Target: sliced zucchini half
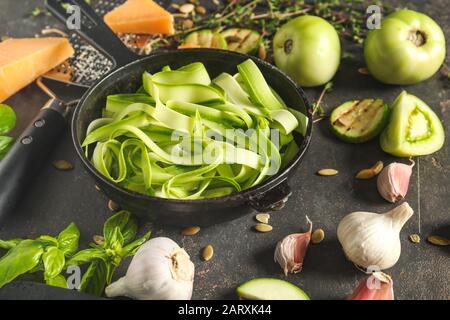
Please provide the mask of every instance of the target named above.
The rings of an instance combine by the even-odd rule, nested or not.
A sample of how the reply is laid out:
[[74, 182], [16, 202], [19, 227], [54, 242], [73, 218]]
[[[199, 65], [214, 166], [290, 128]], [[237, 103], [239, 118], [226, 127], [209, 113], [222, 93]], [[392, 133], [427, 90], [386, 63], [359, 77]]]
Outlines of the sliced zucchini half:
[[221, 34], [226, 41], [228, 46], [228, 50], [235, 51], [240, 53], [249, 54], [255, 54], [259, 47], [262, 42], [262, 38], [260, 34], [254, 30], [241, 28], [232, 28], [224, 31]]
[[330, 126], [333, 133], [339, 138], [347, 142], [354, 143], [360, 143], [365, 142], [377, 136], [382, 131], [389, 121], [389, 107], [380, 99], [366, 99], [360, 100], [349, 101], [335, 108], [332, 112], [330, 118]]
[[244, 283], [237, 288], [237, 293], [240, 298], [247, 300], [310, 300], [309, 296], [300, 288], [289, 282], [283, 280], [272, 278], [255, 278]]
[[203, 29], [205, 30], [196, 31], [189, 34], [185, 39], [181, 47], [191, 47], [210, 48], [227, 49], [227, 43], [225, 39], [221, 34], [217, 32], [213, 32], [212, 30], [208, 29]]

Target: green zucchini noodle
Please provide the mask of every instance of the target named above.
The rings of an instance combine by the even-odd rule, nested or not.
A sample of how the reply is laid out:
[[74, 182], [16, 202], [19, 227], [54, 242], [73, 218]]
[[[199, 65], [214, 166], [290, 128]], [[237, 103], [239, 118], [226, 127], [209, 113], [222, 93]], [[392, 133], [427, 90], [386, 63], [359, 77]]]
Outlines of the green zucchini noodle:
[[250, 59], [237, 66], [238, 73], [234, 75], [223, 73], [212, 81], [203, 63], [195, 62], [173, 71], [168, 65], [156, 74], [144, 73], [142, 88], [136, 93], [117, 94], [108, 96], [101, 118], [92, 121], [88, 128], [82, 145], [88, 157], [88, 147], [93, 147], [90, 158], [95, 168], [109, 180], [127, 189], [144, 194], [163, 198], [192, 200], [224, 196], [253, 187], [276, 173], [293, 158], [299, 150], [293, 136], [294, 130], [304, 136], [309, 119], [299, 111], [289, 108], [267, 83], [257, 65]]

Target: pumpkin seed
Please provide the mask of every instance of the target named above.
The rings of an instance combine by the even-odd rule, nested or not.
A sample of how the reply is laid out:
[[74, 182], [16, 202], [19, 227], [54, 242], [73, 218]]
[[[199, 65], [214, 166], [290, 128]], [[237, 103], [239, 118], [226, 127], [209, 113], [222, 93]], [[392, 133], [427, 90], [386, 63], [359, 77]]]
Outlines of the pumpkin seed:
[[439, 236], [429, 236], [427, 239], [429, 243], [439, 246], [445, 246], [450, 245], [450, 239], [446, 239], [446, 238]]
[[338, 171], [334, 169], [326, 168], [327, 169], [322, 169], [317, 172], [319, 175], [324, 176], [333, 176], [338, 174]]
[[111, 200], [109, 200], [108, 203], [108, 207], [111, 211], [115, 212], [120, 210], [120, 205], [115, 202]]
[[263, 233], [269, 232], [273, 230], [273, 227], [270, 225], [263, 223], [260, 223], [256, 224], [255, 227], [254, 227], [256, 231]]
[[416, 244], [420, 243], [421, 239], [419, 235], [417, 234], [411, 234], [409, 237], [409, 238], [411, 242]]
[[65, 160], [58, 160], [53, 162], [53, 166], [57, 169], [63, 171], [69, 171], [73, 169], [74, 167], [75, 166], [71, 163]]
[[261, 223], [268, 224], [270, 218], [270, 214], [264, 213], [260, 213], [255, 216], [255, 218], [256, 220]]
[[98, 191], [100, 191], [101, 190], [99, 186], [97, 185], [95, 185], [95, 189]]
[[189, 19], [185, 19], [187, 20], [183, 20], [182, 25], [182, 27], [184, 30], [191, 29], [194, 25], [193, 21]]
[[377, 161], [371, 168], [365, 169], [362, 170], [357, 173], [356, 178], [359, 179], [370, 179], [380, 173], [383, 168], [384, 165], [382, 161]]
[[375, 175], [372, 169], [364, 169], [360, 171], [359, 171], [356, 176], [356, 179], [370, 179], [374, 177]]
[[191, 226], [193, 227], [188, 227], [182, 230], [181, 233], [184, 236], [191, 236], [195, 235], [200, 231], [200, 227], [196, 226]]
[[382, 170], [384, 166], [384, 163], [381, 161], [377, 161], [373, 167], [371, 168], [374, 172], [376, 175], [380, 173]]
[[258, 49], [258, 57], [263, 60], [265, 60], [267, 56], [266, 48], [264, 44], [261, 44]]
[[93, 238], [94, 243], [96, 243], [98, 245], [103, 245], [105, 240], [103, 236], [99, 235], [94, 235]]
[[325, 236], [324, 230], [322, 229], [315, 229], [311, 236], [311, 240], [313, 244], [318, 244], [324, 240]]
[[370, 73], [368, 69], [364, 67], [365, 68], [359, 68], [358, 71], [360, 74], [366, 75], [370, 75]]
[[194, 5], [190, 3], [186, 3], [186, 4], [181, 5], [179, 9], [180, 12], [186, 14], [188, 14], [192, 12], [195, 8], [195, 6]]
[[196, 12], [201, 15], [202, 15], [206, 14], [206, 10], [205, 7], [201, 6], [197, 6], [196, 8]]
[[204, 261], [208, 261], [212, 258], [214, 253], [214, 249], [213, 249], [212, 245], [208, 245], [203, 249], [202, 253], [202, 256]]

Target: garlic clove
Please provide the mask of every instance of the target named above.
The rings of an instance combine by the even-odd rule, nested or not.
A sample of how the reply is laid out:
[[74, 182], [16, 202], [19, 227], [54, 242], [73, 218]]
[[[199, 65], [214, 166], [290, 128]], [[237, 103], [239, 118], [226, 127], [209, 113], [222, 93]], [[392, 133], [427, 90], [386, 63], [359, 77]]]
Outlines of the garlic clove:
[[382, 272], [374, 272], [374, 273], [365, 278], [361, 281], [348, 300], [394, 300], [393, 282], [390, 276]]
[[414, 162], [410, 165], [399, 163], [394, 162], [385, 167], [378, 176], [377, 181], [377, 187], [380, 194], [384, 199], [390, 202], [394, 203], [401, 200], [405, 198], [409, 187], [409, 183], [412, 172], [412, 169], [414, 165]]
[[308, 217], [306, 217], [308, 223], [310, 227], [308, 232], [304, 233], [290, 234], [280, 241], [277, 244], [274, 256], [274, 260], [279, 263], [285, 274], [287, 276], [288, 273], [297, 273], [302, 270], [303, 262], [311, 239], [312, 229], [312, 223]]

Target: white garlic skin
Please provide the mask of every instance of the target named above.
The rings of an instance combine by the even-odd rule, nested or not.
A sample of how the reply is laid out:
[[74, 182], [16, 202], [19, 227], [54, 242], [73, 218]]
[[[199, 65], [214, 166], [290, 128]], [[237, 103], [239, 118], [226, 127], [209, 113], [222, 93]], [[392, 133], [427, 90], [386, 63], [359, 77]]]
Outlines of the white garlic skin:
[[387, 213], [382, 214], [367, 212], [353, 212], [344, 217], [339, 224], [337, 230], [338, 239], [348, 259], [358, 266], [365, 268], [377, 268], [381, 270], [387, 269], [393, 266], [399, 259], [401, 252], [401, 246], [399, 234], [403, 226], [409, 218], [413, 215], [413, 211], [407, 202], [405, 202]]
[[399, 163], [394, 162], [385, 167], [378, 176], [377, 181], [377, 187], [380, 194], [384, 199], [392, 203], [399, 201], [405, 198], [409, 187], [409, 183], [412, 172], [412, 167], [414, 166], [414, 162], [410, 165]]
[[140, 247], [133, 258], [127, 271], [126, 275], [106, 288], [105, 292], [108, 297], [125, 296], [135, 299], [144, 300], [187, 300], [191, 299], [193, 289], [194, 271], [194, 264], [190, 261], [189, 256], [184, 249], [180, 248], [173, 240], [163, 237], [151, 239]]

